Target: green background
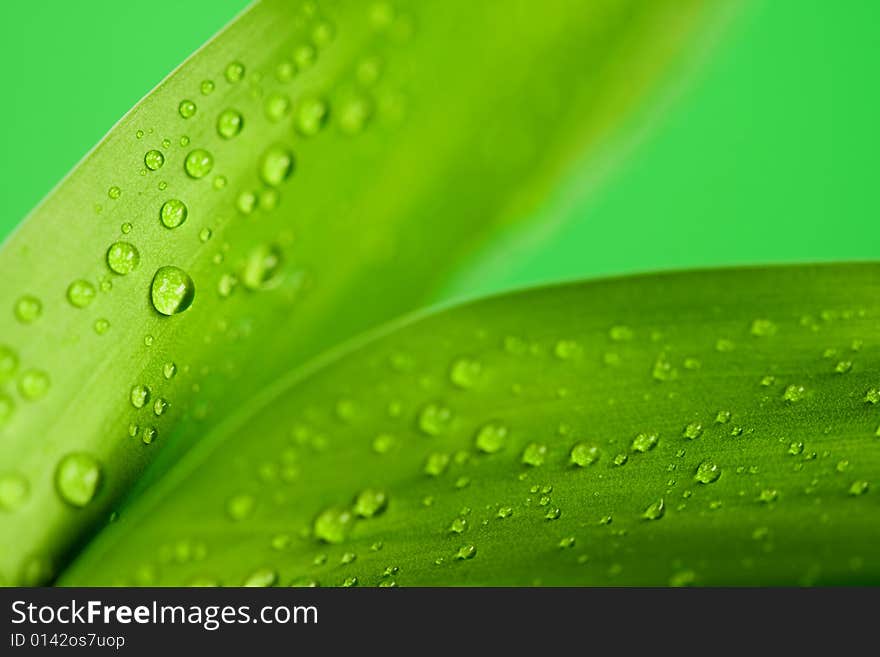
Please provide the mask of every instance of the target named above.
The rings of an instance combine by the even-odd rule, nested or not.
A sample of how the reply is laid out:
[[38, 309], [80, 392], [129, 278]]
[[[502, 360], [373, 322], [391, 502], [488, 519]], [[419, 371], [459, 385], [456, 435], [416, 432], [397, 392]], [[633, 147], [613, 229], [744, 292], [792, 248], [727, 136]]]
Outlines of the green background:
[[[444, 292], [444, 296], [473, 295], [510, 286], [610, 273], [742, 263], [877, 258], [879, 207], [876, 183], [880, 102], [876, 73], [880, 68], [880, 3], [869, 0], [823, 1], [755, 0], [740, 3], [740, 11], [720, 37], [708, 37], [698, 68], [678, 69], [665, 95], [630, 120], [624, 132], [642, 135], [619, 157], [604, 162], [597, 182], [595, 161], [574, 170], [540, 212], [564, 217], [564, 222], [521, 231], [493, 244]], [[0, 234], [4, 238], [25, 215], [136, 101], [248, 3], [241, 0], [151, 0], [150, 5], [103, 0], [73, 3], [59, 1], [0, 4], [0, 55], [6, 64], [4, 102], [0, 104], [2, 200]]]

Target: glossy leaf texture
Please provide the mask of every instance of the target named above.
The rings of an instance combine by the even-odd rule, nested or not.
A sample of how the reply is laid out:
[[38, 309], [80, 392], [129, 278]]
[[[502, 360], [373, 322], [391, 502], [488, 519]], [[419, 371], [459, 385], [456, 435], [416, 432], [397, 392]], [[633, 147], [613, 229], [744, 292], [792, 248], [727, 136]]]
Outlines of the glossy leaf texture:
[[491, 3], [424, 1], [408, 3], [292, 2], [258, 2], [137, 105], [25, 221], [2, 248], [0, 440], [0, 575], [6, 583], [46, 583], [162, 451], [161, 462], [142, 483], [144, 488], [261, 387], [328, 347], [417, 306], [439, 286], [458, 261], [496, 230], [528, 215], [572, 159], [590, 152], [646, 93], [692, 34], [714, 12], [699, 2]]
[[880, 265], [854, 264], [704, 271], [641, 276], [542, 288], [479, 301], [406, 322], [280, 382], [202, 440], [157, 486], [125, 505], [61, 578], [61, 584], [217, 585], [771, 585], [877, 583], [880, 579], [880, 502]]

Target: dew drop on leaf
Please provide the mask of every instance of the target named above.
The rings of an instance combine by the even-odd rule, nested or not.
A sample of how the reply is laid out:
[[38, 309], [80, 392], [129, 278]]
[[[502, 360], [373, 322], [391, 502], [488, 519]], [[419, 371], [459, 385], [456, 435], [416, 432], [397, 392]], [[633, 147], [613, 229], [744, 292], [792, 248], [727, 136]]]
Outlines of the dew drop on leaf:
[[355, 514], [360, 517], [365, 518], [371, 518], [384, 512], [388, 504], [388, 496], [384, 491], [376, 489], [365, 489], [356, 497], [353, 508]]
[[345, 541], [352, 526], [354, 521], [354, 515], [347, 509], [332, 507], [321, 512], [315, 519], [313, 525], [313, 533], [316, 539], [323, 542], [331, 544], [338, 544]]
[[239, 494], [233, 496], [227, 500], [226, 507], [226, 511], [229, 517], [235, 521], [241, 521], [249, 517], [253, 512], [256, 505], [256, 501], [253, 496], [246, 494]]
[[163, 315], [169, 316], [183, 312], [191, 306], [195, 296], [195, 286], [192, 280], [186, 272], [176, 266], [163, 266], [156, 271], [151, 284], [151, 298], [154, 308]]
[[278, 580], [278, 575], [274, 570], [267, 568], [261, 568], [254, 571], [246, 577], [242, 584], [243, 587], [272, 587]]
[[215, 83], [211, 80], [204, 80], [200, 86], [200, 90], [202, 94], [206, 96], [212, 94], [215, 88]]
[[233, 61], [228, 64], [224, 73], [226, 80], [230, 83], [236, 83], [242, 80], [245, 74], [245, 67], [241, 62]]
[[718, 480], [721, 474], [720, 468], [713, 462], [709, 460], [704, 460], [698, 467], [694, 476], [694, 480], [700, 483], [705, 484], [713, 483]]
[[453, 415], [451, 410], [447, 407], [439, 403], [432, 402], [423, 407], [418, 416], [417, 424], [421, 432], [429, 436], [437, 436], [446, 431], [452, 422]]
[[55, 485], [58, 493], [62, 500], [68, 504], [80, 508], [88, 505], [94, 497], [100, 484], [102, 473], [100, 464], [92, 455], [82, 452], [75, 452], [66, 455], [60, 460], [55, 473]]
[[661, 498], [648, 506], [642, 514], [642, 518], [646, 520], [657, 520], [661, 518], [665, 515], [665, 504], [663, 498]]
[[173, 378], [176, 374], [177, 370], [177, 365], [173, 362], [166, 362], [163, 366], [163, 374], [164, 378], [169, 380]]
[[184, 99], [180, 102], [178, 107], [178, 111], [181, 117], [185, 119], [188, 119], [195, 115], [197, 108], [196, 104], [193, 101]]
[[442, 475], [447, 468], [450, 462], [450, 457], [448, 454], [440, 452], [433, 452], [427, 458], [423, 470], [427, 475], [435, 477]]
[[864, 494], [868, 492], [870, 486], [868, 481], [861, 480], [857, 480], [852, 483], [848, 491], [850, 496], [859, 496]]
[[276, 280], [283, 264], [282, 250], [275, 244], [262, 244], [253, 249], [248, 255], [241, 273], [241, 281], [245, 287], [251, 290], [260, 290], [271, 286]]
[[128, 242], [121, 241], [113, 244], [109, 247], [106, 256], [106, 261], [109, 268], [115, 273], [121, 275], [125, 275], [130, 273], [138, 267], [140, 260], [140, 255], [136, 247]]
[[642, 453], [647, 452], [655, 448], [658, 443], [659, 439], [656, 433], [640, 433], [632, 440], [631, 447], [632, 451]]
[[471, 559], [476, 556], [477, 550], [475, 546], [471, 544], [461, 546], [455, 555], [455, 558], [459, 560], [467, 560]]
[[282, 146], [276, 145], [271, 147], [265, 152], [260, 161], [259, 170], [260, 177], [266, 184], [274, 187], [280, 185], [289, 177], [293, 170], [294, 164], [294, 158], [292, 153], [286, 148]]
[[19, 361], [17, 353], [12, 348], [5, 345], [0, 345], [0, 384], [13, 376], [18, 369]]
[[145, 427], [142, 434], [142, 442], [147, 445], [151, 444], [158, 436], [158, 430], [154, 427]]
[[188, 209], [185, 203], [177, 199], [168, 199], [162, 206], [160, 210], [160, 219], [162, 224], [167, 228], [172, 229], [180, 226], [186, 221], [188, 214]]
[[18, 299], [14, 307], [14, 313], [19, 322], [29, 324], [37, 320], [42, 315], [42, 302], [36, 297], [29, 295], [25, 295]]
[[96, 295], [96, 288], [89, 282], [81, 279], [75, 281], [70, 284], [67, 290], [67, 298], [71, 305], [77, 308], [83, 308], [89, 305]]
[[688, 439], [693, 440], [698, 438], [702, 435], [703, 429], [702, 424], [698, 422], [692, 422], [685, 427], [683, 431], [683, 436]]
[[488, 454], [495, 453], [502, 449], [505, 443], [508, 434], [508, 430], [506, 426], [499, 422], [489, 422], [481, 427], [478, 431], [475, 438], [475, 445], [478, 450]]
[[150, 391], [148, 387], [144, 385], [136, 385], [131, 388], [130, 395], [131, 405], [138, 409], [143, 408], [148, 402], [150, 398]]
[[108, 190], [108, 197], [113, 200], [119, 199], [122, 193], [120, 187], [113, 185]]
[[296, 114], [295, 123], [295, 127], [298, 133], [306, 137], [314, 136], [320, 132], [325, 124], [329, 113], [329, 109], [326, 102], [317, 98], [306, 98], [301, 101]]
[[164, 164], [165, 159], [163, 153], [158, 150], [152, 149], [147, 152], [144, 157], [144, 163], [147, 168], [152, 171], [155, 171], [161, 168]]
[[464, 357], [455, 360], [450, 368], [449, 377], [452, 384], [461, 389], [469, 389], [474, 387], [479, 380], [482, 370], [482, 365], [478, 360]]
[[23, 398], [28, 401], [35, 401], [45, 396], [48, 392], [51, 386], [50, 379], [47, 373], [41, 370], [32, 369], [23, 371], [19, 379], [18, 388], [20, 393]]
[[521, 462], [526, 465], [533, 467], [538, 467], [544, 464], [547, 452], [547, 447], [543, 444], [532, 442], [526, 446], [521, 457]]
[[288, 96], [284, 94], [275, 92], [269, 95], [266, 99], [264, 105], [264, 110], [267, 118], [272, 122], [276, 123], [284, 119], [290, 111], [291, 102]]
[[580, 467], [586, 467], [594, 464], [600, 459], [600, 451], [598, 446], [582, 442], [576, 444], [571, 448], [569, 460], [571, 464]]
[[219, 114], [217, 121], [217, 132], [223, 139], [230, 139], [238, 135], [241, 131], [244, 125], [244, 120], [241, 113], [233, 109], [226, 109]]
[[214, 162], [213, 155], [208, 151], [204, 149], [195, 149], [186, 156], [184, 163], [184, 169], [186, 174], [191, 178], [196, 179], [200, 179], [209, 174], [213, 168]]
[[797, 402], [803, 399], [806, 394], [805, 388], [800, 385], [792, 384], [787, 386], [782, 397], [783, 400], [791, 403]]

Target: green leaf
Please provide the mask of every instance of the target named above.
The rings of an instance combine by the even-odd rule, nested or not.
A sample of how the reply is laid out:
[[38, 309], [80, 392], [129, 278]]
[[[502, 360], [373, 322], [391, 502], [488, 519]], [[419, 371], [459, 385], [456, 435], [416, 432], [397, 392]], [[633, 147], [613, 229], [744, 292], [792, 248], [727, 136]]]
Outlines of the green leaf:
[[136, 106], [30, 216], [0, 251], [2, 362], [0, 401], [0, 482], [4, 511], [0, 519], [0, 577], [12, 583], [49, 581], [75, 548], [129, 490], [161, 450], [160, 462], [140, 484], [144, 488], [261, 387], [304, 360], [429, 298], [458, 262], [494, 231], [528, 215], [567, 164], [595, 147], [647, 91], [694, 29], [712, 14], [699, 2], [529, 3], [479, 3], [427, 0], [395, 8], [383, 3], [340, 2], [323, 9], [276, 0], [254, 5]]
[[880, 483], [880, 264], [690, 272], [634, 277], [545, 288], [484, 300], [412, 321], [281, 381], [213, 432], [152, 489], [125, 506], [62, 576], [61, 584], [241, 584], [252, 579], [280, 584], [521, 585], [839, 584], [880, 582], [878, 503]]

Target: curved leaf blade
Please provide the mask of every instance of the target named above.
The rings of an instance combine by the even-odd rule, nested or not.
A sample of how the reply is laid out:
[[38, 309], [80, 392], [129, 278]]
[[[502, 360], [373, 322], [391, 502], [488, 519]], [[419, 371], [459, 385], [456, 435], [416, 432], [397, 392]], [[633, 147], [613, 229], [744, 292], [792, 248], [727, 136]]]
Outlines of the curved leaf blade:
[[543, 288], [476, 302], [410, 322], [273, 387], [199, 445], [153, 489], [128, 504], [61, 577], [61, 584], [241, 584], [250, 580], [288, 584], [512, 585], [845, 584], [880, 582], [878, 487], [880, 483], [880, 305], [880, 264], [855, 264], [707, 271], [643, 276]]
[[[283, 371], [343, 339], [411, 308], [428, 296], [460, 258], [494, 230], [527, 214], [567, 161], [597, 141], [646, 90], [704, 14], [701, 3], [607, 3], [584, 9], [564, 2], [487, 4], [420, 2], [405, 8], [345, 1], [322, 9], [277, 0], [256, 4], [144, 99], [32, 214], [3, 247], [0, 331], [4, 348], [13, 354], [16, 371], [3, 383], [0, 476], [23, 493], [0, 518], [0, 575], [9, 582], [39, 583], [51, 579], [70, 551], [101, 520], [161, 450], [168, 465], [228, 414], [228, 389], [256, 390]], [[93, 492], [80, 490], [73, 506], [54, 493], [61, 459], [70, 452], [89, 454], [102, 470]], [[179, 298], [157, 305], [150, 291], [156, 273], [168, 264], [183, 269], [193, 280], [196, 298], [187, 311], [168, 318], [155, 309], [177, 310]], [[163, 221], [162, 208], [170, 200], [184, 201], [188, 214], [172, 206]]]

